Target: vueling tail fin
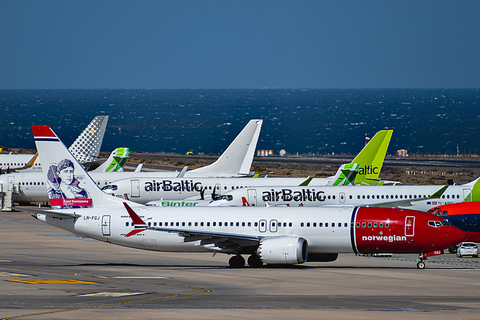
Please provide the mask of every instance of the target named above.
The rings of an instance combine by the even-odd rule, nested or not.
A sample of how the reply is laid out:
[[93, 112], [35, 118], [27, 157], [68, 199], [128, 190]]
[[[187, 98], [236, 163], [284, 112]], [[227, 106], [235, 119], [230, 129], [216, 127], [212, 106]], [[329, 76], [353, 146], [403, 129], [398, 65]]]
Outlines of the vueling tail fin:
[[376, 184], [379, 180], [379, 177], [393, 131], [394, 130], [380, 130], [375, 135], [361, 151], [351, 162], [359, 165], [357, 173], [354, 184], [372, 184], [372, 182]]
[[77, 160], [81, 163], [93, 162], [93, 161], [97, 160], [103, 140], [108, 120], [108, 116], [96, 116], [83, 131], [77, 138], [68, 150], [74, 155]]
[[[96, 183], [94, 182], [72, 154], [68, 150], [49, 126], [41, 125], [32, 126], [36, 145], [42, 165], [43, 174], [47, 183], [48, 194], [52, 208], [57, 209], [75, 209], [107, 207], [117, 206], [121, 207], [124, 200], [110, 196], [100, 190]], [[138, 206], [138, 204], [126, 201], [131, 205]]]
[[213, 163], [207, 166], [189, 171], [192, 173], [202, 173], [216, 175], [216, 174], [241, 175], [247, 175], [249, 174], [260, 132], [263, 120], [259, 119], [252, 119], [248, 123], [220, 157]]
[[108, 159], [106, 161], [93, 171], [96, 172], [122, 172], [125, 164], [129, 155], [129, 148], [116, 148], [110, 155]]

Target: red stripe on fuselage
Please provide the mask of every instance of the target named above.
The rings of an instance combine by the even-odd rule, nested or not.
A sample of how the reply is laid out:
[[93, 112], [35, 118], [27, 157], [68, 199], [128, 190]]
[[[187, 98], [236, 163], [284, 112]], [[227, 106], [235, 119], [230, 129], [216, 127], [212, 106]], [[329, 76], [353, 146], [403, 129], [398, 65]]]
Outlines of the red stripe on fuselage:
[[[436, 250], [441, 250], [457, 244], [465, 238], [465, 234], [460, 230], [451, 226], [446, 226], [436, 227], [428, 225], [428, 221], [443, 221], [443, 219], [436, 217], [424, 212], [409, 210], [402, 210], [386, 208], [361, 207], [357, 213], [354, 227], [356, 246], [359, 253], [411, 253], [428, 252]], [[407, 217], [415, 217], [415, 222], [411, 229], [406, 227], [406, 222], [411, 223], [411, 218], [407, 219]]]

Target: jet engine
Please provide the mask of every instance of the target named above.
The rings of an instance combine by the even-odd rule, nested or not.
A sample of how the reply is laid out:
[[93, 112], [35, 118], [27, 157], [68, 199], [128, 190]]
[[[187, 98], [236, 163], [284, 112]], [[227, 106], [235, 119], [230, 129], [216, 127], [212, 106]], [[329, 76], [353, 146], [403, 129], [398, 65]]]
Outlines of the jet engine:
[[271, 264], [296, 264], [303, 263], [307, 260], [308, 252], [308, 244], [305, 238], [297, 237], [282, 237], [280, 238], [276, 238], [264, 239], [260, 244], [257, 253], [260, 258], [264, 263]]

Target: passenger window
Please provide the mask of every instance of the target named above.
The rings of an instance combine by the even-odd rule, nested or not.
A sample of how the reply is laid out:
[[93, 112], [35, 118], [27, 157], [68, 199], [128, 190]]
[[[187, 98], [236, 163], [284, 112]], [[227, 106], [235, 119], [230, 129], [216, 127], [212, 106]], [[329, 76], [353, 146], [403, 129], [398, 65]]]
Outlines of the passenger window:
[[323, 223], [321, 221], [319, 224], [319, 227], [323, 227]]
[[245, 227], [245, 222], [242, 222], [242, 227]]
[[289, 225], [289, 227], [292, 227], [292, 222], [290, 222]]
[[[349, 225], [346, 223], [344, 223], [344, 227], [347, 227]], [[352, 224], [353, 226], [353, 223]]]
[[176, 226], [179, 226], [179, 222], [176, 222]]
[[328, 227], [328, 223], [325, 223], [325, 227]]
[[207, 222], [206, 225], [208, 228], [210, 226], [210, 222]]
[[358, 222], [357, 221], [356, 227], [359, 228], [360, 227], [360, 223]]
[[239, 226], [239, 222], [236, 222], [236, 226], [238, 227]]
[[335, 227], [335, 223], [332, 223], [332, 227]]
[[128, 227], [129, 226], [129, 222], [126, 222], [126, 226]]
[[189, 227], [193, 225], [192, 224], [191, 222], [188, 222], [188, 225]]
[[219, 222], [219, 226], [221, 227], [222, 226], [222, 222]]
[[204, 227], [202, 226], [204, 226], [204, 222], [200, 222], [200, 226]]
[[370, 221], [368, 224], [369, 229], [370, 227], [371, 229], [372, 224]]
[[198, 222], [195, 222], [195, 226], [198, 226]]
[[316, 227], [316, 223], [314, 222], [312, 226], [315, 227]]
[[215, 227], [216, 226], [216, 222], [214, 222], [211, 224]]
[[381, 228], [383, 228], [383, 223], [380, 223], [379, 226]]
[[162, 222], [158, 222], [160, 223], [157, 225], [162, 226]]
[[377, 226], [377, 223], [374, 223], [374, 228], [378, 227]]
[[251, 222], [248, 222], [248, 227], [251, 227]]
[[310, 223], [308, 221], [306, 225], [308, 227], [310, 227]]
[[302, 227], [304, 227], [304, 223], [303, 222], [299, 225]]

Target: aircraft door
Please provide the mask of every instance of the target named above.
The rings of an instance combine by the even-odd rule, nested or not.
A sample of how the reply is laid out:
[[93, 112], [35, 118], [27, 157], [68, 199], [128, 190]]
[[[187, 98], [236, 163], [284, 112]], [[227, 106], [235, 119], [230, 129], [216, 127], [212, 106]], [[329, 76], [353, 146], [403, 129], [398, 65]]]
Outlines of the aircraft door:
[[266, 232], [267, 225], [267, 221], [264, 219], [263, 219], [259, 221], [259, 231], [262, 232]]
[[102, 235], [105, 236], [109, 236], [111, 235], [110, 231], [110, 227], [111, 217], [110, 215], [103, 215], [102, 218]]
[[8, 178], [8, 182], [7, 191], [12, 191], [14, 190], [15, 178], [16, 177], [10, 176]]
[[270, 232], [274, 233], [277, 232], [278, 228], [278, 221], [274, 219], [270, 220]]
[[344, 192], [340, 192], [339, 197], [339, 199], [340, 203], [344, 204], [346, 201], [346, 196]]
[[414, 231], [415, 217], [413, 216], [407, 216], [405, 219], [405, 236], [414, 236]]
[[257, 204], [257, 197], [256, 190], [254, 189], [248, 189], [247, 192], [248, 200], [248, 204], [249, 202], [250, 206], [256, 206]]
[[131, 197], [140, 197], [140, 187], [139, 180], [134, 179], [136, 180], [131, 180]]
[[472, 201], [471, 189], [463, 189], [463, 197], [464, 201], [468, 202]]

